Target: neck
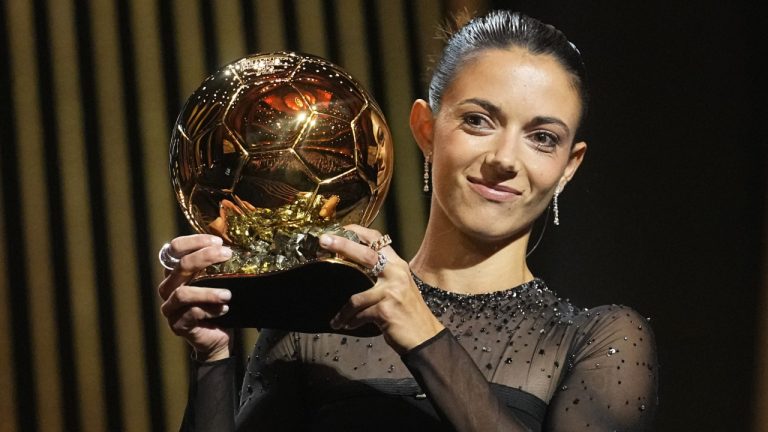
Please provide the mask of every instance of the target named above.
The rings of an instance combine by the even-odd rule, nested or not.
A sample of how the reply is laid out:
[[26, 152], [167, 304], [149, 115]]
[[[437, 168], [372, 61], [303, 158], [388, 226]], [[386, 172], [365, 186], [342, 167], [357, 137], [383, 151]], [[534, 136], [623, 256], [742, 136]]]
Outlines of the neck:
[[464, 293], [481, 293], [503, 290], [531, 280], [533, 276], [527, 265], [526, 258], [527, 245], [530, 234], [530, 228], [519, 234], [504, 239], [482, 240], [462, 232], [450, 223], [443, 223], [431, 215], [424, 239], [418, 251], [410, 263], [412, 270], [426, 283], [448, 291]]

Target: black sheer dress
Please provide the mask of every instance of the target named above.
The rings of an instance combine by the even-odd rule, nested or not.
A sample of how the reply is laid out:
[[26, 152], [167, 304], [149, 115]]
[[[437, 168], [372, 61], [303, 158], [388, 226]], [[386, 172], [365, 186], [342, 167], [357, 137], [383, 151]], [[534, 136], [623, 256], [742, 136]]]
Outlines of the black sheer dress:
[[452, 431], [649, 431], [657, 406], [657, 368], [654, 338], [646, 319], [628, 307], [614, 305], [580, 310], [554, 293], [539, 278], [502, 292], [470, 295], [452, 293], [428, 286], [416, 278], [425, 302], [447, 329], [400, 357], [381, 337], [364, 338], [332, 334], [310, 334], [263, 330], [248, 363], [238, 402], [233, 359], [194, 366], [188, 406], [182, 431]]

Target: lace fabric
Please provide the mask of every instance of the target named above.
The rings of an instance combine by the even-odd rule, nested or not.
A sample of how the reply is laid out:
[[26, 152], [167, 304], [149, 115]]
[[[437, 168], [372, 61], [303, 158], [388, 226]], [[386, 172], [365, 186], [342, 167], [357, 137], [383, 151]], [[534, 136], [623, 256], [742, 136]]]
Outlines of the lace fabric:
[[[657, 368], [654, 338], [646, 319], [628, 307], [613, 305], [582, 310], [555, 295], [539, 278], [505, 291], [470, 295], [447, 292], [427, 285], [415, 277], [426, 303], [447, 329], [400, 358], [380, 337], [365, 338], [331, 334], [311, 334], [263, 330], [249, 360], [238, 403], [223, 411], [233, 413], [236, 430], [390, 430], [401, 429], [477, 431], [494, 430], [531, 430], [564, 431], [603, 430], [650, 430], [657, 405]], [[227, 401], [236, 399], [231, 385], [235, 371], [232, 360], [195, 369], [184, 430], [196, 419], [212, 419]], [[232, 426], [222, 424], [220, 430], [230, 430]]]

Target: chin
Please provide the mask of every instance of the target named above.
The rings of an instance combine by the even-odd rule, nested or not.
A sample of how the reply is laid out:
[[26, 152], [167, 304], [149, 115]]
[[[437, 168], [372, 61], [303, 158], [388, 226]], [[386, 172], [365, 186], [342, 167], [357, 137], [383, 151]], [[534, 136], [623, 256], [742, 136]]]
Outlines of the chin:
[[510, 243], [518, 239], [527, 235], [531, 229], [531, 224], [520, 226], [501, 226], [497, 223], [490, 223], [480, 226], [476, 223], [469, 224], [457, 225], [458, 229], [467, 237], [482, 243], [498, 244], [499, 243]]

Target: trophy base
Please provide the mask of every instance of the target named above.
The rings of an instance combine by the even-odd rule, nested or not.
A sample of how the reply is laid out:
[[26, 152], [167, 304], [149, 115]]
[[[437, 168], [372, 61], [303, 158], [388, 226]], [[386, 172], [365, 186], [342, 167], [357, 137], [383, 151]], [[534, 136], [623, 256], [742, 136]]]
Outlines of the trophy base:
[[268, 328], [309, 333], [336, 333], [354, 336], [367, 337], [382, 334], [374, 324], [368, 324], [352, 330], [335, 330], [330, 327], [329, 322], [348, 300], [350, 296], [371, 288], [374, 283], [365, 273], [353, 265], [340, 260], [311, 262], [292, 270], [251, 276], [247, 275], [228, 276], [224, 275], [209, 275], [194, 279], [190, 285], [229, 289], [232, 294], [228, 313], [220, 317], [209, 319], [210, 322], [225, 328]]

